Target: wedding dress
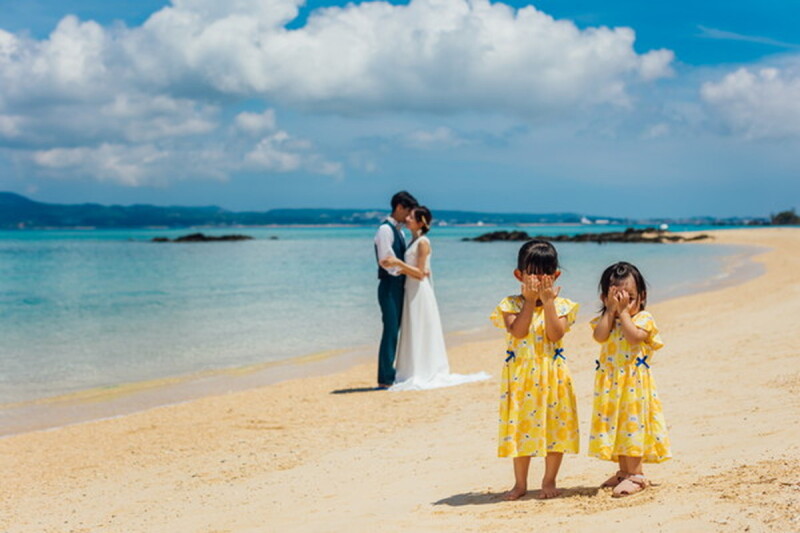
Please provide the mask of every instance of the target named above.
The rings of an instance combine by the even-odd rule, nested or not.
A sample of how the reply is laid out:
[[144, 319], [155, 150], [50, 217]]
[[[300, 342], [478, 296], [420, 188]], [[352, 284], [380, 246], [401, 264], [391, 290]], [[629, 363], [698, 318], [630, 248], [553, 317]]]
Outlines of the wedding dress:
[[[427, 389], [451, 386], [487, 379], [491, 376], [484, 372], [468, 375], [450, 374], [439, 312], [430, 275], [421, 280], [406, 275], [404, 300], [396, 364], [396, 382], [390, 389], [394, 391]], [[429, 240], [424, 236], [415, 240], [405, 252], [405, 263], [417, 267], [418, 248], [420, 242]], [[425, 270], [430, 271], [430, 254], [426, 261]]]

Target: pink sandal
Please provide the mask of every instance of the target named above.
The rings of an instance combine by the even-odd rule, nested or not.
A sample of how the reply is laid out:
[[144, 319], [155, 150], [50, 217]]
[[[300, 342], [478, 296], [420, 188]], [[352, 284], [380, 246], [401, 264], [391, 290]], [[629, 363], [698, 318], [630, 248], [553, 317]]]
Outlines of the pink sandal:
[[650, 485], [649, 481], [641, 474], [633, 474], [629, 475], [615, 487], [611, 495], [616, 498], [629, 496], [644, 490]]
[[600, 487], [603, 488], [614, 488], [626, 478], [627, 474], [621, 470], [618, 471], [604, 482]]

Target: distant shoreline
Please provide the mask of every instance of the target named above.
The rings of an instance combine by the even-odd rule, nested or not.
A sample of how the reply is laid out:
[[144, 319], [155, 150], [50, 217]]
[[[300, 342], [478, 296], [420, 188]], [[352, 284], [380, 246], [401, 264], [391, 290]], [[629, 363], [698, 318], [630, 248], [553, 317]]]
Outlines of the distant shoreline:
[[[155, 226], [107, 227], [85, 226], [56, 226], [12, 228], [0, 228], [0, 232], [19, 233], [39, 231], [174, 231], [209, 230], [260, 229], [313, 229], [372, 228], [376, 226], [378, 222], [366, 224], [278, 224], [256, 225], [203, 225], [181, 226]], [[435, 227], [479, 228], [508, 227], [570, 227], [583, 228], [630, 227], [639, 228], [653, 226], [653, 223], [642, 223], [584, 224], [571, 222], [559, 223], [496, 223], [458, 223], [438, 225], [434, 223]], [[783, 226], [735, 224], [677, 223], [667, 225], [685, 227], [711, 227], [715, 229], [752, 229], [785, 227]], [[691, 231], [683, 229], [679, 231]]]

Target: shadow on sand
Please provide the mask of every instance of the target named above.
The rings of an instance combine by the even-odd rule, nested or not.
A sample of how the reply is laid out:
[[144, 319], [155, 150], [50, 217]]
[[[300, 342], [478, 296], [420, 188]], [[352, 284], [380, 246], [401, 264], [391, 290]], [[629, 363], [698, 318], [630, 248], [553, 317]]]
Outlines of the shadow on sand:
[[[503, 498], [505, 491], [501, 492], [471, 492], [459, 494], [434, 502], [433, 505], [445, 505], [457, 507], [459, 506], [492, 504], [504, 502]], [[582, 496], [595, 496], [601, 490], [597, 487], [582, 487], [560, 488], [561, 494], [557, 497], [552, 499], [561, 499]], [[537, 499], [541, 490], [532, 490], [519, 500], [532, 500]]]
[[331, 394], [342, 394], [358, 393], [369, 392], [384, 391], [388, 390], [384, 387], [357, 387], [353, 388], [339, 389], [331, 391]]

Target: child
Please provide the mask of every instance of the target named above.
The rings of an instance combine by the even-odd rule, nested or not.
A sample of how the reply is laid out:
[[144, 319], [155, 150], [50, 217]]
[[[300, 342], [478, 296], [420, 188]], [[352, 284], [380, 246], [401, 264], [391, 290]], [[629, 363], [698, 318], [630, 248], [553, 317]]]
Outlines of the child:
[[553, 285], [559, 274], [557, 252], [551, 243], [542, 240], [530, 240], [519, 251], [515, 278], [522, 283], [521, 294], [504, 298], [490, 316], [494, 324], [506, 330], [507, 347], [502, 375], [500, 410], [498, 456], [513, 457], [515, 484], [505, 496], [505, 500], [516, 500], [527, 494], [527, 475], [532, 456], [545, 457], [545, 471], [541, 486], [540, 498], [551, 498], [557, 496], [556, 479], [564, 452], [578, 453], [579, 441], [576, 402], [561, 340], [575, 320], [579, 304], [559, 296], [560, 288]]
[[645, 280], [639, 270], [628, 262], [619, 262], [607, 268], [601, 276], [600, 287], [602, 314], [591, 321], [594, 339], [602, 345], [599, 359], [596, 363], [594, 402], [588, 455], [619, 463], [619, 471], [605, 482], [601, 487], [613, 487], [613, 497], [623, 497], [643, 490], [650, 484], [643, 474], [642, 463], [661, 463], [671, 457], [669, 441], [661, 405], [650, 369], [653, 353], [663, 346], [658, 329], [651, 314], [644, 310], [647, 297]]

